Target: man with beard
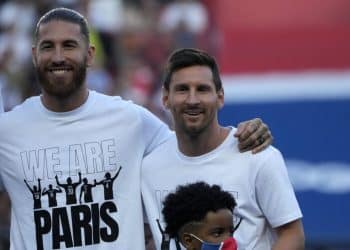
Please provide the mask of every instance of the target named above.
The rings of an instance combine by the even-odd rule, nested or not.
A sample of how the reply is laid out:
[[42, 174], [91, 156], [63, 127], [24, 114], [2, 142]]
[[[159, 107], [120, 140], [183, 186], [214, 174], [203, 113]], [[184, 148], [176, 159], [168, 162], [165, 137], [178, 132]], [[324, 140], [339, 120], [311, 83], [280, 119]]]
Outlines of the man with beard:
[[[93, 62], [95, 49], [89, 42], [89, 31], [85, 18], [75, 11], [59, 7], [50, 11], [40, 18], [35, 31], [35, 39], [32, 51], [33, 59], [42, 93], [40, 96], [32, 97], [11, 111], [3, 114], [0, 119], [0, 175], [3, 182], [0, 188], [8, 191], [12, 205], [11, 238], [11, 249], [58, 249], [67, 248], [102, 249], [144, 249], [143, 218], [140, 190], [140, 171], [142, 159], [170, 137], [172, 133], [166, 125], [144, 108], [117, 97], [112, 97], [88, 90], [85, 82], [86, 70]], [[32, 185], [39, 178], [43, 186], [55, 185], [57, 175], [57, 183], [69, 179], [84, 179], [88, 183], [103, 179], [106, 174], [116, 172], [120, 166], [124, 166], [113, 189], [113, 199], [106, 199], [102, 188], [93, 189], [93, 202], [81, 204], [77, 202], [66, 204], [65, 193], [57, 193], [57, 206], [51, 207], [47, 200], [43, 200], [40, 209], [33, 209], [33, 200], [23, 180]], [[260, 150], [271, 144], [272, 137], [266, 126], [258, 118], [239, 126], [239, 131], [236, 135], [242, 142], [240, 146], [246, 150]], [[66, 195], [75, 195], [74, 187], [67, 187]], [[260, 143], [256, 138], [266, 138], [265, 143]]]
[[[192, 49], [180, 49], [172, 54], [168, 60], [163, 83], [163, 104], [171, 113], [174, 121], [175, 135], [145, 157], [142, 166], [142, 174], [141, 179], [142, 195], [149, 223], [158, 248], [162, 247], [164, 236], [164, 221], [161, 215], [162, 202], [165, 196], [179, 185], [200, 181], [220, 185], [223, 189], [232, 193], [236, 199], [237, 205], [235, 212], [238, 218], [242, 218], [240, 226], [235, 233], [235, 237], [238, 243], [238, 248], [248, 250], [252, 249], [261, 250], [271, 249], [278, 250], [298, 250], [304, 248], [304, 235], [301, 220], [302, 215], [287, 173], [286, 167], [280, 152], [271, 146], [265, 150], [256, 154], [238, 152], [237, 148], [238, 140], [232, 136], [237, 129], [231, 126], [225, 127], [219, 124], [218, 117], [218, 111], [224, 104], [224, 91], [215, 59], [203, 51]], [[174, 238], [170, 246], [171, 250], [177, 249], [175, 243], [179, 241], [179, 236], [173, 232], [169, 234]], [[190, 217], [196, 211], [194, 207], [186, 216]], [[163, 230], [159, 230], [157, 220], [161, 220]], [[190, 237], [189, 241], [196, 240]], [[186, 205], [185, 199], [182, 205]]]

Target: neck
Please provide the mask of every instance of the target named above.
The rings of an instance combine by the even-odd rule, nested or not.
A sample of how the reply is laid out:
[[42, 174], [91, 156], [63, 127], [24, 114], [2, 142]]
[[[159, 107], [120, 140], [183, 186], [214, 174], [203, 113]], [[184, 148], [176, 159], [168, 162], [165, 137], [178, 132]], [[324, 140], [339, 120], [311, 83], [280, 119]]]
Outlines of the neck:
[[184, 155], [189, 156], [199, 156], [207, 153], [213, 150], [219, 146], [226, 138], [229, 133], [230, 129], [228, 128], [222, 127], [217, 124], [217, 125], [212, 128], [208, 128], [195, 135], [189, 134], [184, 132], [180, 132], [176, 131], [177, 140], [179, 149]]
[[55, 96], [43, 91], [41, 98], [41, 100], [44, 106], [48, 109], [55, 112], [66, 112], [71, 111], [83, 105], [86, 101], [88, 97], [89, 93], [88, 89], [86, 87], [82, 87], [82, 88], [76, 91], [72, 94], [68, 96], [60, 97], [62, 96]]

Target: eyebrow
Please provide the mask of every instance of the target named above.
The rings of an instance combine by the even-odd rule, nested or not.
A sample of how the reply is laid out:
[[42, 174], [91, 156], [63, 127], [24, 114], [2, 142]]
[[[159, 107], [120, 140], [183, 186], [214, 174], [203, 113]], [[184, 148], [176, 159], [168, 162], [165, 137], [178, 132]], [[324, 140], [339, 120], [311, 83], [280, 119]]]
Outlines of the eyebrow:
[[[78, 41], [75, 39], [66, 39], [61, 42], [63, 43], [71, 43], [78, 44]], [[52, 39], [44, 39], [46, 40], [39, 41], [39, 45], [47, 43], [54, 43]]]

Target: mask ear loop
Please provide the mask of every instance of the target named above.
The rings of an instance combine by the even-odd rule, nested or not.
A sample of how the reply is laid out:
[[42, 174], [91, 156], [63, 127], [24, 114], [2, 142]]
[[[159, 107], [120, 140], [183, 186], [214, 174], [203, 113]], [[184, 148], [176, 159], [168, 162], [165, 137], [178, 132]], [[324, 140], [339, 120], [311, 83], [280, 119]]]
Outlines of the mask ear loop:
[[188, 235], [190, 235], [202, 243], [203, 243], [203, 239], [202, 241], [200, 238], [195, 235], [191, 233]]

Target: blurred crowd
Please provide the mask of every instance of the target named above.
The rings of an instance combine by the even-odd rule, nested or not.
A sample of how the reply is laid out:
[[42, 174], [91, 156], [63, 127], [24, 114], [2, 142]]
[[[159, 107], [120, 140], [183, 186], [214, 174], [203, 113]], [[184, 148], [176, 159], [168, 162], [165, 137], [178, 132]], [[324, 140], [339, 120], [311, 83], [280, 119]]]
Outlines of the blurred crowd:
[[[39, 94], [40, 90], [36, 82], [35, 72], [32, 64], [31, 53], [32, 39], [36, 23], [39, 17], [52, 8], [57, 7], [66, 7], [74, 9], [86, 16], [89, 22], [91, 35], [90, 40], [96, 47], [97, 51], [95, 63], [88, 72], [87, 81], [89, 88], [106, 94], [122, 96], [148, 108], [164, 120], [168, 119], [161, 106], [160, 99], [161, 80], [163, 67], [165, 60], [174, 49], [182, 47], [195, 47], [204, 49], [215, 56], [219, 38], [207, 4], [210, 0], [205, 1], [187, 0], [0, 0], [0, 86], [3, 94], [5, 110], [9, 110], [30, 96]], [[10, 204], [5, 193], [0, 193], [0, 250], [8, 248], [8, 243], [10, 216]]]

